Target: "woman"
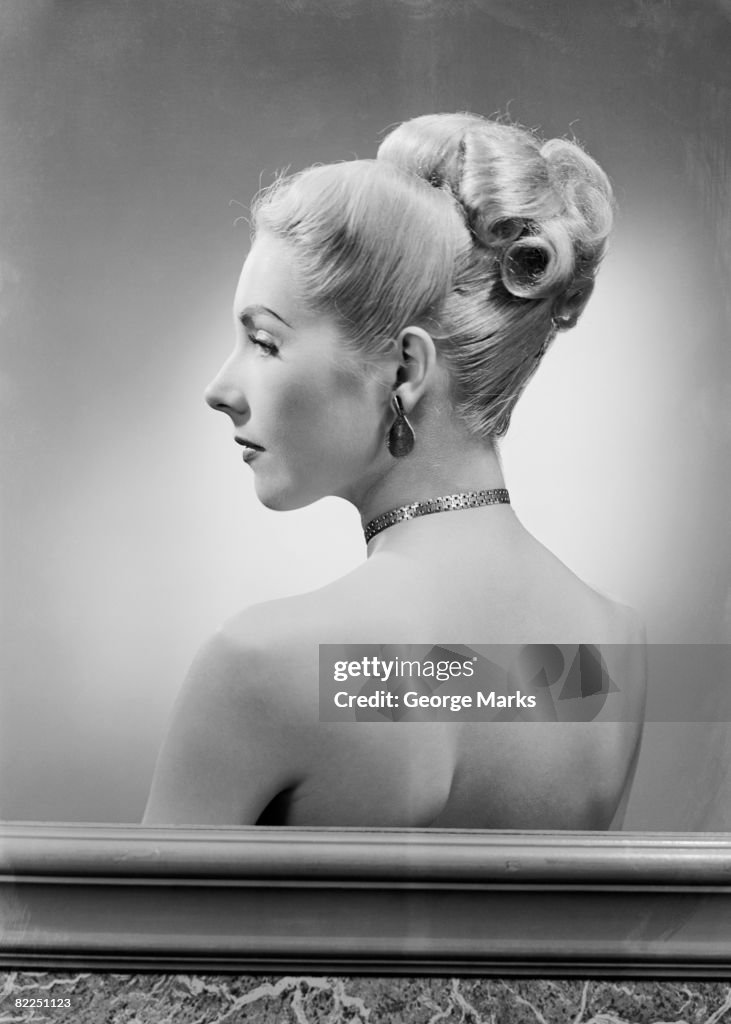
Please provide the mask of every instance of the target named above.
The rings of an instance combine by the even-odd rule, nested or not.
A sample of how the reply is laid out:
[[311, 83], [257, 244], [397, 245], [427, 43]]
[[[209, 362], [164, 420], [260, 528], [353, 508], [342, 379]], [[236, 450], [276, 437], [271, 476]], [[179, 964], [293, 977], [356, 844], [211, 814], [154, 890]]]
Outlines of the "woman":
[[[298, 509], [326, 495], [340, 496], [358, 507], [366, 534], [368, 559], [355, 572], [313, 593], [249, 608], [223, 627], [201, 650], [181, 691], [158, 762], [145, 818], [146, 823], [253, 824], [475, 828], [605, 828], [620, 817], [638, 752], [644, 688], [642, 632], [633, 613], [591, 590], [524, 529], [511, 508], [494, 442], [506, 431], [514, 405], [555, 333], [574, 325], [590, 295], [612, 220], [612, 198], [606, 175], [581, 149], [563, 140], [542, 143], [523, 129], [464, 114], [418, 117], [390, 133], [375, 160], [316, 167], [284, 179], [258, 198], [253, 211], [254, 239], [234, 297], [237, 344], [207, 391], [207, 403], [229, 416], [260, 500], [270, 509]], [[417, 721], [359, 722], [357, 727], [318, 720], [318, 648], [320, 644], [492, 645], [600, 644], [614, 687], [596, 721]]]

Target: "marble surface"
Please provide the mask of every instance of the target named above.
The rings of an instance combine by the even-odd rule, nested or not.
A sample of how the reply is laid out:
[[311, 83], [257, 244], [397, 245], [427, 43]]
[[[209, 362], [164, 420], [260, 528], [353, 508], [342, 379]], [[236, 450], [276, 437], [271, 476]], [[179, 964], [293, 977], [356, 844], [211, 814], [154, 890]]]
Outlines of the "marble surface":
[[[79, 1024], [144, 1024], [174, 1021], [178, 1024], [236, 1024], [242, 1022], [309, 1024], [378, 1024], [397, 1021], [412, 1024], [720, 1024], [731, 1019], [731, 984], [710, 982], [495, 979], [217, 975], [134, 974], [72, 972], [4, 972], [0, 974], [0, 1024], [52, 1021]], [[55, 1000], [69, 1006], [16, 1006], [16, 1000]]]

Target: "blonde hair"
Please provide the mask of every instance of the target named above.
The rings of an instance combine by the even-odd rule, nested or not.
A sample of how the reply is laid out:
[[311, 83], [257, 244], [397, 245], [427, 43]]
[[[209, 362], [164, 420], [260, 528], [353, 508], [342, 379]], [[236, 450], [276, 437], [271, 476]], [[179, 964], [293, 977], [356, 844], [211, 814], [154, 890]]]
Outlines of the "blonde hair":
[[253, 232], [268, 231], [293, 245], [302, 299], [312, 310], [336, 316], [354, 350], [377, 362], [380, 355], [392, 353], [394, 342], [403, 327], [419, 321], [425, 313], [444, 302], [458, 254], [467, 245], [467, 235], [453, 199], [445, 192], [438, 195], [427, 183], [389, 163], [375, 160], [357, 160], [313, 167], [280, 179], [257, 196], [252, 207]]
[[588, 300], [612, 223], [612, 191], [605, 173], [576, 143], [559, 139], [544, 142], [530, 131], [468, 113], [420, 116], [399, 126], [380, 145], [377, 161], [357, 161], [312, 168], [278, 182], [258, 198], [253, 209], [255, 230], [268, 230], [292, 242], [309, 306], [338, 316], [353, 344], [370, 359], [392, 350], [393, 341], [407, 325], [420, 324], [431, 331], [450, 375], [455, 410], [473, 434], [488, 441], [506, 432], [513, 407], [555, 333], [574, 325]]

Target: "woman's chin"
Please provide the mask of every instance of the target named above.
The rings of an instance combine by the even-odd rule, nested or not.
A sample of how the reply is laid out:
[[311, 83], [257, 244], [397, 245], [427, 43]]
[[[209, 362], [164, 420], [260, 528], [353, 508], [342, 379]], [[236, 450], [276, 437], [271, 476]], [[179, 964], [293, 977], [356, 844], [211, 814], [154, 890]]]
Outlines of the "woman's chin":
[[263, 506], [273, 511], [290, 511], [305, 507], [317, 500], [323, 495], [314, 495], [291, 484], [287, 485], [283, 484], [276, 485], [270, 481], [265, 481], [257, 477], [255, 481], [255, 493]]

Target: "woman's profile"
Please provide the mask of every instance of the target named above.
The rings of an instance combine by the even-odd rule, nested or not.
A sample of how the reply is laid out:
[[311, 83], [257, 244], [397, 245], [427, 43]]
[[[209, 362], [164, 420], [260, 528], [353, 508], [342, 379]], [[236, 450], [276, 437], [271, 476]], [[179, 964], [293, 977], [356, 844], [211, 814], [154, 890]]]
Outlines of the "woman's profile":
[[[607, 176], [578, 145], [470, 114], [420, 116], [390, 132], [374, 159], [319, 166], [280, 179], [254, 201], [252, 243], [234, 296], [235, 348], [206, 391], [207, 403], [228, 416], [261, 503], [273, 510], [297, 509], [332, 494], [353, 503], [361, 515], [368, 557], [355, 571], [315, 592], [251, 607], [230, 620], [200, 649], [178, 698], [157, 763], [145, 823], [470, 828], [607, 828], [621, 818], [639, 748], [645, 679], [641, 627], [632, 611], [593, 591], [524, 529], [511, 506], [496, 447], [518, 398], [557, 332], [574, 326], [591, 293], [612, 223], [612, 195]], [[596, 721], [411, 721], [340, 723], [319, 720], [318, 645], [469, 645], [600, 645], [615, 686]]]

